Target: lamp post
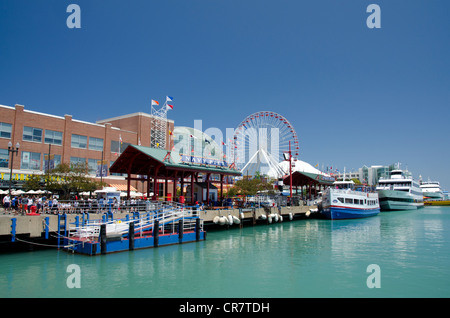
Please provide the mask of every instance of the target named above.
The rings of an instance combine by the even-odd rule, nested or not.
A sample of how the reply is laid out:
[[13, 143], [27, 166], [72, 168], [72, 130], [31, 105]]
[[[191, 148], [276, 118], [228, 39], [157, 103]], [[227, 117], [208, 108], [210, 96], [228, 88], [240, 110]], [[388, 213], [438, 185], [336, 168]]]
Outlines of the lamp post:
[[11, 153], [10, 159], [11, 157], [10, 171], [9, 190], [9, 197], [11, 197], [11, 192], [12, 176], [13, 164], [14, 156], [14, 152], [17, 156], [20, 145], [19, 142], [17, 142], [15, 148], [12, 146], [12, 142], [10, 141], [8, 144], [8, 155], [10, 155]]

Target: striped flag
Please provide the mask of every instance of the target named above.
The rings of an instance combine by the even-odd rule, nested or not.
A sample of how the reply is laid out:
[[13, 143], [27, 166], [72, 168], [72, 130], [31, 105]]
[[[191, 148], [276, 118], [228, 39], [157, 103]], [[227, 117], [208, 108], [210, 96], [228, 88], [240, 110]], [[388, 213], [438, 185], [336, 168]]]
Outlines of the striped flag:
[[159, 102], [155, 100], [151, 100], [151, 104], [152, 106], [156, 106], [159, 105]]
[[171, 101], [173, 101], [173, 97], [167, 96], [166, 97], [166, 102]]

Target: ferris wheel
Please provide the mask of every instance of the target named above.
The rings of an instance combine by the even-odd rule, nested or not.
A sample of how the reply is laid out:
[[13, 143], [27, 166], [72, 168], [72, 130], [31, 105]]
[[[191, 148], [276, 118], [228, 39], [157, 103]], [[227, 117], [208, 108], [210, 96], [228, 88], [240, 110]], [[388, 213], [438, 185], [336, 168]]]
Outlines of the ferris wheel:
[[268, 111], [260, 111], [246, 117], [235, 130], [230, 153], [232, 157], [230, 158], [237, 168], [241, 171], [243, 175], [254, 175], [258, 172], [262, 175], [266, 174], [270, 171], [281, 177], [287, 172], [281, 169], [279, 163], [284, 160], [284, 154], [291, 150], [292, 157], [296, 160], [299, 154], [299, 143], [295, 130], [288, 120], [283, 116], [274, 112]]

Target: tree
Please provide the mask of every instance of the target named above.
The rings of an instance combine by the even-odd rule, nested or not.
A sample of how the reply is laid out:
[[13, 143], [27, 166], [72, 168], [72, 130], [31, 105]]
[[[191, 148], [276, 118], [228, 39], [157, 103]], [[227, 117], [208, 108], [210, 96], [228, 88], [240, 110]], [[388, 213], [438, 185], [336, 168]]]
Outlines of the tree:
[[27, 179], [24, 184], [24, 190], [26, 191], [33, 190], [37, 190], [41, 189], [42, 185], [42, 175], [29, 175]]
[[234, 196], [238, 194], [245, 195], [245, 196], [250, 195], [256, 195], [260, 191], [268, 190], [269, 192], [273, 190], [273, 182], [267, 180], [267, 179], [259, 177], [251, 179], [245, 178], [241, 179], [243, 180], [238, 180], [228, 192], [228, 196]]
[[54, 192], [58, 191], [62, 192], [62, 197], [66, 199], [70, 199], [70, 193], [73, 192], [78, 193], [84, 191], [93, 191], [99, 188], [103, 185], [88, 176], [88, 167], [86, 163], [82, 164], [76, 164], [62, 163], [57, 167], [50, 171], [47, 181], [47, 190]]

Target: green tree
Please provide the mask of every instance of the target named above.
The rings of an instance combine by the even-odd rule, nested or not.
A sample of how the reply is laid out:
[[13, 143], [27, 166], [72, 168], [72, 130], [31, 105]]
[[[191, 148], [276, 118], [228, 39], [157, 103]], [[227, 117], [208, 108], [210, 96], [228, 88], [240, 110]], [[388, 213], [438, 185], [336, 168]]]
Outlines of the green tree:
[[270, 194], [273, 190], [273, 182], [270, 180], [265, 179], [267, 178], [262, 178], [259, 174], [257, 178], [250, 179], [248, 178], [243, 178], [242, 180], [238, 180], [228, 192], [228, 196], [234, 196], [238, 194], [245, 195], [245, 196], [252, 195], [256, 195], [260, 191], [268, 190]]
[[24, 189], [25, 191], [34, 190], [38, 190], [42, 188], [43, 180], [41, 175], [29, 175], [27, 179], [24, 184]]
[[71, 192], [79, 193], [85, 191], [93, 191], [103, 186], [100, 182], [96, 182], [95, 180], [88, 176], [88, 164], [76, 164], [62, 163], [57, 167], [50, 171], [47, 181], [47, 190], [54, 192], [61, 191], [63, 199], [69, 199]]

